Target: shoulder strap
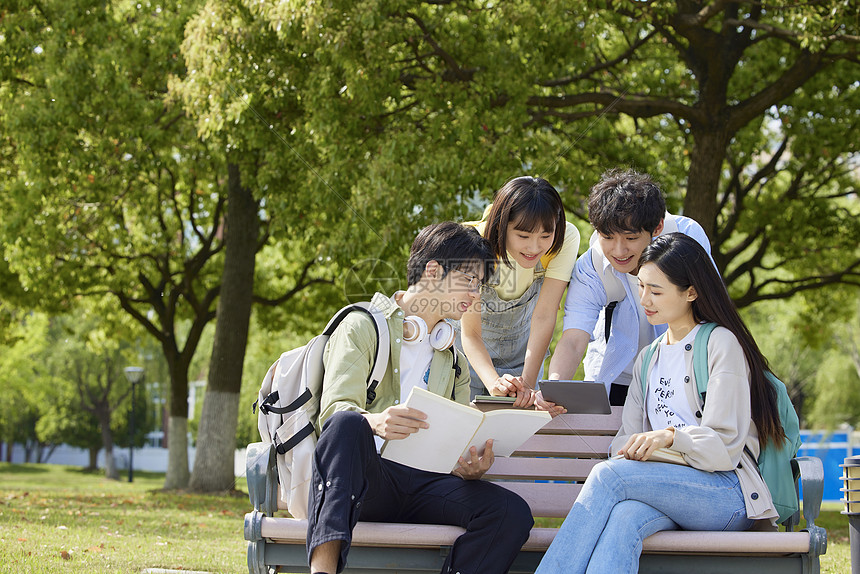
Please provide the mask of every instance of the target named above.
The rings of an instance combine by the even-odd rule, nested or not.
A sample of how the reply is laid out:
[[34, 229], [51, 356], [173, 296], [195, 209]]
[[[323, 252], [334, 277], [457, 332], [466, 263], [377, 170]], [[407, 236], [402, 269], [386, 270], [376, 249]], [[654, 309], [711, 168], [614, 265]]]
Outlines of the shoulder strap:
[[701, 325], [695, 337], [693, 351], [693, 364], [694, 376], [696, 380], [697, 389], [704, 403], [707, 390], [707, 386], [709, 377], [708, 366], [708, 344], [709, 338], [713, 330], [717, 327], [717, 323], [709, 322]]
[[452, 368], [454, 372], [455, 383], [452, 389], [451, 398], [452, 401], [455, 401], [456, 380], [460, 377], [462, 371], [461, 367], [458, 363], [458, 359], [456, 347], [453, 343], [448, 349], [452, 352]]
[[643, 397], [645, 396], [647, 389], [648, 370], [653, 356], [657, 349], [657, 347], [666, 335], [665, 333], [660, 335], [645, 348], [644, 351], [641, 364], [641, 371], [640, 375]]
[[389, 357], [390, 345], [390, 337], [386, 320], [382, 312], [368, 302], [360, 302], [343, 307], [335, 314], [326, 326], [322, 334], [329, 337], [348, 314], [353, 311], [360, 311], [368, 314], [373, 321], [374, 327], [377, 336], [373, 366], [366, 382], [367, 386], [367, 403], [371, 404], [376, 397], [375, 390], [385, 373]]
[[597, 233], [595, 230], [592, 234], [589, 240], [589, 244], [593, 266], [604, 287], [607, 298], [607, 304], [604, 310], [604, 337], [608, 342], [611, 326], [613, 313], [617, 303], [626, 298], [626, 292], [623, 285], [616, 275], [613, 273], [611, 265], [605, 265], [605, 257], [597, 241]]

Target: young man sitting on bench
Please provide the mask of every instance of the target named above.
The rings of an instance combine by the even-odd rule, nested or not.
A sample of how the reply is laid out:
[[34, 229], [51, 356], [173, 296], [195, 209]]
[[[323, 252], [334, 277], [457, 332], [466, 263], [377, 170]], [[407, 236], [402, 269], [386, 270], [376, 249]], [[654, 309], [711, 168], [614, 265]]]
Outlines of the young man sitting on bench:
[[383, 440], [398, 440], [440, 421], [427, 419], [424, 413], [401, 405], [415, 386], [468, 405], [470, 372], [465, 357], [449, 344], [454, 335], [446, 319], [458, 319], [480, 296], [480, 285], [492, 269], [494, 259], [488, 243], [472, 228], [449, 222], [426, 226], [415, 238], [407, 265], [407, 290], [389, 297], [376, 292], [371, 303], [385, 314], [390, 334], [390, 357], [386, 372], [376, 389], [376, 398], [368, 405], [366, 381], [371, 368], [377, 339], [372, 319], [363, 314], [351, 313], [332, 334], [324, 354], [325, 371], [318, 424], [321, 434], [315, 451], [308, 518], [307, 549], [311, 572], [334, 574], [345, 567], [353, 530], [358, 520], [453, 525], [467, 529], [454, 543], [441, 572], [466, 574], [506, 572], [528, 537], [533, 523], [530, 508], [521, 497], [495, 484], [478, 480], [493, 464], [492, 441], [488, 441], [481, 457], [475, 451], [450, 474], [429, 473], [380, 458], [378, 450]]

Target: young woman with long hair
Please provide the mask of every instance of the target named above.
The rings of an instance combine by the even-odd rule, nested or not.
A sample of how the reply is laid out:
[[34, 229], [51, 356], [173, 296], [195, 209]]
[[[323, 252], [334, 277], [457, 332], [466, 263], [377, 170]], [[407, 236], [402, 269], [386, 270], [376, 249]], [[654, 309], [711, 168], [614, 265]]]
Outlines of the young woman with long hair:
[[[683, 234], [673, 233], [657, 237], [642, 253], [638, 275], [640, 300], [650, 324], [667, 324], [667, 332], [649, 361], [646, 384], [641, 381], [644, 351], [640, 353], [633, 369], [633, 380], [623, 410], [622, 425], [610, 448], [616, 456], [594, 467], [581, 492], [540, 565], [536, 574], [593, 572], [636, 573], [644, 539], [657, 531], [677, 529], [696, 530], [747, 530], [758, 520], [773, 521], [778, 515], [754, 460], [763, 445], [781, 440], [785, 434], [778, 418], [776, 393], [764, 374], [768, 365], [729, 296], [725, 286], [704, 249], [696, 241]], [[702, 323], [716, 323], [707, 345], [708, 380], [706, 404], [698, 393], [693, 369], [694, 339]], [[656, 449], [668, 448], [680, 454], [685, 465], [652, 461]]]

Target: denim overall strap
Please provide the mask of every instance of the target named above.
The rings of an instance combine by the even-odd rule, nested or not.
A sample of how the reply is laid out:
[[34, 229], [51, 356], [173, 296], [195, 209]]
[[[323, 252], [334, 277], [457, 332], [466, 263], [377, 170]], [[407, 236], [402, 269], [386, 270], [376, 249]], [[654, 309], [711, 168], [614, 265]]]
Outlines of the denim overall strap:
[[[499, 375], [510, 374], [517, 376], [522, 374], [533, 312], [536, 305], [545, 274], [543, 267], [538, 262], [533, 282], [519, 298], [507, 301], [500, 298], [493, 287], [488, 285], [482, 286], [481, 294], [482, 320], [481, 324], [483, 341], [495, 368]], [[471, 382], [471, 399], [478, 395], [490, 394], [470, 364]], [[457, 344], [462, 348], [460, 325], [457, 321]]]

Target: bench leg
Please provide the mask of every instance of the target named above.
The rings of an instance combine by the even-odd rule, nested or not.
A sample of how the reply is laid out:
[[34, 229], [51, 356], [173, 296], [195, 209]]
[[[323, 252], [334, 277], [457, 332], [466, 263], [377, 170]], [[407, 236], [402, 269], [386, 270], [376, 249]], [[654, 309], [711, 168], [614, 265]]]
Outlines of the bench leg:
[[804, 572], [810, 574], [820, 574], [820, 555], [826, 553], [827, 541], [827, 533], [824, 528], [817, 526], [808, 524], [805, 530], [809, 532], [810, 540], [810, 548], [808, 553], [803, 556], [804, 560]]
[[248, 564], [249, 574], [269, 574], [269, 570], [266, 565], [264, 560], [265, 554], [265, 547], [266, 543], [264, 540], [248, 542], [247, 556]]
[[257, 510], [255, 510], [245, 515], [244, 524], [244, 537], [248, 542], [247, 557], [249, 574], [268, 574], [269, 571], [265, 563], [265, 549], [266, 543], [261, 534], [261, 522], [265, 514]]

